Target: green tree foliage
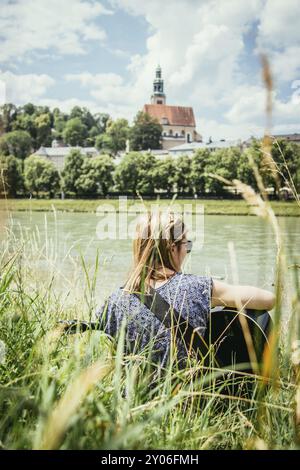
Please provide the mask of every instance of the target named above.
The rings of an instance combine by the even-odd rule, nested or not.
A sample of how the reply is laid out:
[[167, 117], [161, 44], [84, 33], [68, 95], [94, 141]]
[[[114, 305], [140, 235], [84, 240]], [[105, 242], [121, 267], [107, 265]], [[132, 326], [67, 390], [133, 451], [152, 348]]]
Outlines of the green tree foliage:
[[67, 122], [62, 134], [65, 143], [70, 145], [73, 146], [83, 146], [86, 138], [87, 138], [88, 133], [86, 125], [83, 123], [79, 117], [76, 117], [71, 119]]
[[88, 136], [85, 142], [87, 147], [94, 147], [96, 142], [96, 138], [99, 136], [99, 129], [95, 124], [88, 132]]
[[51, 197], [55, 196], [54, 195], [59, 189], [60, 180], [58, 172], [53, 163], [41, 157], [35, 155], [31, 155], [31, 156], [25, 159], [24, 166], [24, 177], [25, 185], [26, 189], [37, 196], [41, 193], [45, 193]]
[[124, 156], [124, 157], [120, 163], [116, 168], [115, 175], [115, 181], [117, 189], [121, 191], [131, 192], [135, 195], [137, 191], [141, 193], [154, 193], [154, 183], [153, 172], [156, 161], [154, 156], [148, 152], [144, 154], [136, 152], [131, 152]]
[[190, 157], [185, 155], [180, 155], [176, 160], [176, 173], [174, 178], [178, 193], [179, 192], [188, 192], [188, 193], [192, 192], [192, 175], [191, 171], [192, 167], [192, 161]]
[[65, 161], [64, 168], [62, 173], [63, 181], [63, 189], [66, 193], [75, 195], [77, 192], [76, 182], [79, 178], [81, 174], [85, 156], [77, 149], [73, 149], [67, 156]]
[[162, 127], [156, 118], [152, 118], [148, 113], [139, 112], [135, 118], [134, 123], [130, 131], [130, 148], [135, 151], [153, 149], [160, 149], [162, 141]]
[[68, 115], [60, 111], [58, 107], [53, 110], [53, 127], [52, 134], [53, 138], [57, 139], [58, 140], [62, 140], [63, 136], [63, 132], [65, 128], [67, 120], [68, 120]]
[[16, 131], [9, 132], [3, 135], [0, 139], [0, 153], [4, 155], [12, 155], [18, 158], [23, 159], [30, 154], [32, 149], [31, 138], [27, 132], [18, 130]]
[[13, 130], [13, 124], [17, 116], [18, 109], [17, 108], [14, 104], [10, 103], [3, 104], [5, 105], [0, 106], [0, 135], [11, 131]]
[[210, 154], [209, 150], [205, 149], [200, 149], [196, 151], [192, 158], [191, 164], [190, 183], [196, 193], [200, 193], [200, 194], [205, 192], [206, 177], [205, 173], [207, 164], [209, 160]]
[[244, 150], [244, 152], [241, 152], [238, 164], [237, 171], [237, 178], [241, 181], [251, 186], [255, 190], [257, 190], [257, 182], [255, 176], [254, 170], [250, 160], [251, 158], [263, 176], [263, 170], [261, 167], [261, 151], [255, 147], [253, 147]]
[[106, 133], [110, 139], [111, 143], [111, 149], [114, 154], [121, 150], [125, 150], [126, 146], [126, 141], [129, 136], [129, 127], [127, 119], [118, 119], [114, 121], [108, 121], [107, 126]]
[[75, 106], [68, 117], [68, 120], [79, 119], [86, 130], [85, 136], [81, 138], [81, 144], [70, 144], [73, 145], [94, 146], [96, 141], [97, 137], [102, 134], [106, 131], [107, 122], [109, 121], [109, 115], [105, 113], [98, 113], [94, 115], [86, 108], [84, 107]]
[[111, 118], [110, 118], [109, 114], [105, 113], [97, 113], [94, 115], [96, 126], [99, 130], [99, 133], [103, 133], [106, 132], [107, 123], [108, 123]]
[[[160, 160], [148, 154], [140, 155], [135, 151], [161, 148], [162, 127], [157, 120], [142, 112], [138, 113], [130, 129], [126, 119], [118, 119], [113, 122], [107, 113], [92, 114], [87, 108], [75, 106], [68, 115], [57, 108], [51, 110], [46, 106], [37, 106], [31, 103], [18, 107], [11, 103], [0, 106], [0, 155], [11, 156], [23, 160], [41, 146], [50, 146], [53, 138], [57, 139], [69, 146], [96, 146], [100, 152], [114, 156], [117, 152], [125, 149], [127, 137], [133, 152], [125, 157], [116, 171], [115, 181], [119, 190], [135, 192], [152, 192], [156, 190], [164, 190], [170, 193], [175, 189], [181, 192], [202, 194], [208, 192], [221, 196], [228, 192], [223, 183], [207, 174], [219, 175], [229, 180], [237, 178], [257, 189], [256, 179], [250, 159], [257, 166], [265, 186], [271, 186], [277, 191], [282, 186], [292, 186], [291, 177], [296, 188], [300, 193], [300, 146], [283, 140], [273, 143], [271, 151], [276, 171], [274, 176], [274, 164], [265, 155], [260, 140], [254, 140], [249, 148], [243, 151], [237, 148], [225, 149], [215, 151], [199, 150], [191, 157], [183, 156], [179, 158], [168, 157]], [[77, 155], [75, 159], [66, 165], [64, 176], [66, 193], [78, 194], [75, 183], [82, 174], [83, 156]], [[84, 178], [80, 183], [81, 187], [92, 188], [87, 190], [93, 192], [92, 175], [86, 162]], [[12, 162], [6, 171], [14, 171]]]
[[7, 156], [2, 155], [0, 158], [0, 193], [8, 197], [15, 197], [17, 194], [17, 192], [23, 189], [22, 163], [20, 160], [11, 155]]
[[125, 150], [126, 146], [126, 140], [128, 139], [130, 130], [127, 119], [118, 119], [114, 121], [108, 120], [106, 128], [106, 132], [96, 137], [96, 148], [102, 152], [106, 152], [113, 155], [116, 155], [118, 151]]
[[237, 170], [241, 153], [240, 148], [230, 148], [228, 149], [222, 149], [214, 151], [210, 153], [209, 158], [205, 167], [206, 177], [206, 189], [210, 192], [220, 196], [221, 196], [229, 192], [228, 191], [223, 182], [219, 180], [214, 176], [222, 177], [230, 181], [237, 178]]
[[75, 118], [77, 118], [85, 125], [87, 129], [91, 129], [95, 124], [95, 120], [93, 116], [90, 111], [86, 108], [84, 107], [82, 108], [78, 106], [75, 106], [71, 111], [69, 118], [71, 120]]
[[51, 144], [52, 135], [53, 119], [53, 114], [48, 107], [44, 106], [36, 106], [30, 103], [29, 103], [17, 109], [17, 115], [12, 125], [12, 130], [21, 130], [26, 131], [30, 135], [33, 149], [36, 150], [42, 145], [47, 146]]
[[[292, 177], [296, 190], [300, 192], [300, 146], [297, 144], [285, 141], [286, 140], [279, 140], [273, 143], [271, 153], [276, 166], [276, 172], [280, 188], [291, 184], [291, 177]], [[269, 170], [268, 179], [269, 183], [274, 185], [274, 177]]]
[[102, 134], [97, 136], [95, 140], [95, 145], [97, 149], [101, 152], [106, 153], [110, 155], [112, 155], [112, 144], [111, 137], [106, 134], [108, 133], [104, 133]]
[[176, 170], [177, 172], [173, 157], [168, 157], [158, 160], [155, 164], [152, 172], [153, 178], [153, 183], [156, 190], [163, 190], [168, 192], [166, 193], [172, 193], [175, 182]]
[[41, 114], [35, 118], [34, 122], [36, 130], [36, 138], [35, 143], [37, 149], [41, 146], [50, 146], [51, 144], [52, 139], [51, 128], [51, 117], [49, 113], [43, 113], [45, 114]]
[[82, 167], [82, 172], [78, 179], [76, 180], [75, 184], [78, 194], [91, 195], [95, 195], [99, 194], [106, 196], [110, 188], [113, 184], [113, 177], [114, 165], [113, 161], [111, 157], [107, 155], [100, 155], [93, 157], [85, 157]]

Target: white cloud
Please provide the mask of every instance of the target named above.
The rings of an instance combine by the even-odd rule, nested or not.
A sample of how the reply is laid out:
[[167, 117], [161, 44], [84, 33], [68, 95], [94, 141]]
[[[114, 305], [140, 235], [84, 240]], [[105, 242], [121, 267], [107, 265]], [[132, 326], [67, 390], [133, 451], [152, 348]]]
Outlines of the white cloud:
[[[122, 8], [133, 15], [143, 15], [150, 25], [147, 43], [147, 52], [143, 55], [138, 54], [133, 56], [127, 67], [132, 76], [129, 91], [117, 87], [115, 96], [127, 102], [129, 96], [133, 107], [142, 106], [145, 102], [149, 102], [152, 89], [152, 82], [157, 62], [162, 65], [168, 104], [172, 104], [193, 106], [196, 114], [200, 114], [202, 108], [209, 107], [218, 110], [220, 104], [231, 106], [233, 90], [246, 81], [239, 68], [239, 61], [245, 50], [244, 36], [248, 31], [253, 22], [258, 19], [264, 0], [251, 0], [245, 3], [238, 0], [227, 0], [225, 9], [223, 0], [185, 0], [178, 2], [173, 0], [142, 2], [135, 0], [113, 0], [111, 4]], [[198, 126], [201, 133], [202, 129]]]
[[[244, 137], [263, 133], [265, 120], [265, 92], [261, 84], [261, 78], [257, 76], [257, 84], [253, 86], [253, 77], [244, 76], [240, 66], [240, 60], [245, 52], [245, 36], [254, 22], [263, 22], [259, 32], [271, 30], [267, 22], [269, 2], [262, 0], [243, 2], [239, 0], [227, 0], [225, 9], [223, 0], [207, 0], [203, 1], [183, 0], [179, 2], [172, 0], [144, 2], [137, 0], [112, 0], [111, 5], [124, 9], [132, 15], [143, 15], [149, 24], [149, 35], [146, 43], [147, 49], [145, 55], [137, 54], [133, 56], [127, 66], [131, 79], [125, 82], [121, 75], [108, 73], [93, 75], [87, 72], [65, 76], [67, 80], [77, 81], [88, 90], [91, 97], [115, 117], [124, 116], [132, 118], [145, 102], [149, 102], [152, 89], [152, 82], [156, 66], [159, 61], [162, 65], [168, 104], [193, 105], [197, 119], [200, 134], [231, 138]], [[281, 117], [290, 123], [298, 123], [291, 101], [282, 102], [276, 98], [274, 108], [274, 124], [279, 126]], [[209, 109], [217, 115], [217, 119], [205, 119], [202, 112], [203, 108]], [[290, 56], [284, 58], [289, 65], [286, 69], [291, 77], [293, 65], [291, 49]], [[225, 110], [222, 116], [219, 111], [220, 107]]]
[[239, 0], [230, 0], [226, 2], [226, 9], [222, 0], [198, 1], [184, 0], [180, 2], [154, 0], [150, 2], [141, 2], [137, 0], [117, 0], [112, 2], [132, 13], [144, 15], [151, 26], [151, 33], [147, 41], [147, 53], [143, 56], [135, 55], [127, 68], [136, 75], [136, 88], [149, 89], [149, 81], [158, 62], [162, 65], [168, 94], [170, 98], [181, 95], [184, 100], [188, 97], [192, 100], [196, 93], [196, 98], [205, 100], [208, 104], [230, 92], [238, 69], [237, 65], [244, 48], [243, 36], [248, 30], [252, 22], [258, 18], [262, 4], [262, 0], [252, 0], [246, 3]]
[[258, 125], [254, 125], [247, 123], [238, 123], [234, 124], [221, 122], [215, 119], [207, 119], [200, 116], [197, 120], [199, 128], [201, 132], [204, 137], [204, 142], [207, 142], [210, 136], [213, 140], [218, 140], [223, 139], [228, 140], [247, 139], [250, 135], [258, 137], [263, 135], [263, 128]]
[[4, 72], [0, 71], [0, 80], [4, 92], [2, 98], [2, 102], [11, 102], [21, 104], [32, 102], [34, 103], [47, 92], [49, 88], [55, 84], [55, 80], [47, 74], [29, 74], [19, 75], [8, 71]]
[[67, 74], [64, 78], [68, 81], [77, 81], [84, 87], [89, 88], [91, 96], [92, 96], [101, 102], [114, 103], [130, 101], [130, 86], [125, 84], [123, 79], [120, 75], [113, 73], [92, 74], [87, 72], [79, 74]]
[[84, 54], [84, 41], [95, 40], [102, 42], [106, 39], [106, 32], [95, 23], [95, 19], [101, 15], [112, 14], [112, 11], [107, 9], [99, 2], [83, 0], [17, 0], [13, 2], [9, 0], [2, 0], [0, 20], [0, 27], [2, 40], [1, 49], [1, 63], [13, 59], [23, 59], [27, 54], [31, 54], [35, 50], [42, 50], [46, 51], [53, 47], [58, 54]]
[[299, 43], [299, 26], [300, 4], [299, 0], [267, 0], [260, 16], [259, 33], [259, 43], [263, 46], [267, 47], [272, 46], [280, 49]]
[[[266, 124], [266, 93], [264, 87], [254, 86], [249, 86], [245, 85], [236, 90], [234, 97], [235, 102], [230, 109], [225, 113], [226, 122], [235, 128], [240, 126], [252, 129], [259, 129], [262, 135]], [[299, 128], [299, 101], [290, 98], [284, 101], [278, 97], [276, 91], [272, 91], [272, 121], [273, 125], [272, 132], [278, 132], [278, 129], [286, 127], [291, 128]]]
[[290, 82], [295, 79], [300, 77], [300, 45], [298, 46], [291, 46], [285, 49], [284, 53], [282, 52], [274, 52], [271, 54], [271, 59], [272, 71], [278, 82]]
[[95, 104], [106, 109], [108, 113], [115, 117], [125, 117], [130, 120], [131, 120], [139, 109], [139, 105], [136, 100], [136, 90], [130, 83], [126, 83], [120, 75], [113, 73], [92, 74], [88, 72], [77, 74], [68, 74], [64, 76], [67, 81], [72, 81], [79, 82], [81, 86], [89, 90], [89, 93]]
[[271, 62], [273, 73], [277, 83], [286, 82], [291, 81], [300, 77], [300, 30], [299, 26], [300, 8], [300, 4], [299, 0], [267, 0], [261, 14], [257, 40], [258, 48], [266, 52]]
[[[270, 60], [275, 80], [274, 99], [274, 132], [283, 129], [290, 131], [299, 129], [299, 104], [289, 98], [279, 98], [278, 84], [299, 79], [300, 65], [299, 0], [249, 0], [245, 2], [238, 0], [179, 0], [153, 0], [146, 2], [138, 0], [111, 0], [112, 7], [123, 9], [132, 15], [143, 16], [148, 23], [146, 53], [132, 55], [127, 65], [128, 79], [120, 73], [90, 73], [87, 67], [86, 72], [65, 74], [64, 79], [71, 83], [70, 90], [71, 98], [62, 101], [47, 98], [47, 90], [53, 83], [48, 75], [40, 75], [36, 85], [24, 90], [15, 85], [16, 96], [24, 101], [24, 96], [36, 97], [36, 102], [60, 107], [68, 112], [75, 104], [88, 107], [94, 112], [108, 112], [114, 117], [124, 117], [131, 119], [142, 106], [150, 100], [155, 69], [159, 62], [162, 67], [168, 104], [193, 106], [197, 120], [199, 132], [205, 137], [236, 138], [263, 134], [265, 120], [265, 94], [259, 74], [249, 69], [249, 65], [259, 58], [254, 54], [262, 50], [266, 51]], [[83, 54], [86, 41], [94, 40], [116, 55], [125, 58], [127, 53], [109, 44], [105, 32], [96, 21], [98, 16], [113, 13], [98, 2], [91, 0], [53, 0], [49, 2], [45, 0], [18, 0], [13, 3], [5, 0], [4, 14], [0, 17], [1, 36], [5, 38], [1, 53], [5, 60], [17, 57], [34, 61], [39, 54], [49, 54], [50, 61], [53, 54]], [[255, 33], [255, 25], [257, 25], [256, 51], [249, 52], [249, 44], [245, 45], [246, 35]], [[75, 83], [87, 93], [87, 99], [76, 99]], [[249, 60], [247, 73], [243, 67], [243, 61]]]
[[62, 100], [56, 99], [51, 98], [41, 97], [36, 104], [47, 106], [51, 109], [58, 108], [62, 111], [68, 113], [71, 111], [74, 106], [86, 107], [93, 113], [100, 112], [99, 107], [95, 106], [95, 103], [92, 101], [75, 98], [71, 98]]

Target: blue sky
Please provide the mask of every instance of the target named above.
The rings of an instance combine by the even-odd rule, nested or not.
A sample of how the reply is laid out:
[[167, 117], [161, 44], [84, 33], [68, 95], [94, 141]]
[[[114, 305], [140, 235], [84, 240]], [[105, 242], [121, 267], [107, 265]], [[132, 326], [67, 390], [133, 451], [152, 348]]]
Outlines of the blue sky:
[[265, 94], [261, 77], [260, 52], [267, 53], [272, 69], [274, 81], [273, 102], [273, 133], [300, 132], [300, 102], [295, 92], [300, 88], [300, 39], [299, 26], [300, 4], [299, 0], [200, 0], [152, 0], [144, 3], [139, 0], [14, 0], [0, 0], [0, 37], [1, 45], [0, 68], [0, 98], [2, 102], [11, 101], [20, 105], [29, 101], [69, 111], [74, 105], [87, 106], [94, 112], [108, 112], [113, 118], [124, 117], [130, 121], [143, 104], [149, 102], [156, 64], [161, 63], [168, 104], [193, 106], [198, 130], [205, 137], [233, 139], [263, 134]]

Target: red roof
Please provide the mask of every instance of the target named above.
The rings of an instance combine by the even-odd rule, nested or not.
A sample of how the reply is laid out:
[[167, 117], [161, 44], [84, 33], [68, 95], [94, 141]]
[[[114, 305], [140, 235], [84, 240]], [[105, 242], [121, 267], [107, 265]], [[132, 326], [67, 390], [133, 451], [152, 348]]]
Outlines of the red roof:
[[[180, 126], [191, 126], [195, 127], [195, 120], [192, 106], [190, 107], [174, 106], [155, 104], [145, 104], [143, 111], [153, 117], [158, 119], [161, 124], [173, 125]], [[163, 117], [167, 119], [166, 123], [162, 122]]]

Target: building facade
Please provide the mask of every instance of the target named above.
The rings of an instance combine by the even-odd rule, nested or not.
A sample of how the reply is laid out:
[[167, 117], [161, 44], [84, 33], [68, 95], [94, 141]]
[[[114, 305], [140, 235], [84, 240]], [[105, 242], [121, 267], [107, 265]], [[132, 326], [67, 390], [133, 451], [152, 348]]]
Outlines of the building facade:
[[283, 134], [273, 135], [273, 140], [284, 140], [293, 143], [300, 144], [300, 135], [299, 133], [295, 133], [293, 134]]
[[73, 150], [80, 150], [80, 152], [86, 156], [95, 156], [99, 153], [96, 148], [92, 147], [78, 147], [59, 146], [55, 140], [52, 143], [52, 147], [41, 147], [33, 154], [42, 157], [50, 161], [54, 164], [58, 171], [62, 171], [64, 166], [67, 155]]
[[143, 112], [147, 113], [152, 117], [157, 119], [162, 126], [162, 146], [165, 151], [181, 144], [195, 142], [202, 142], [202, 136], [197, 132], [195, 119], [193, 109], [192, 107], [176, 106], [166, 105], [166, 96], [164, 92], [164, 82], [162, 78], [161, 69], [159, 65], [156, 70], [156, 75], [153, 84], [153, 93], [151, 97], [151, 104], [144, 104]]

